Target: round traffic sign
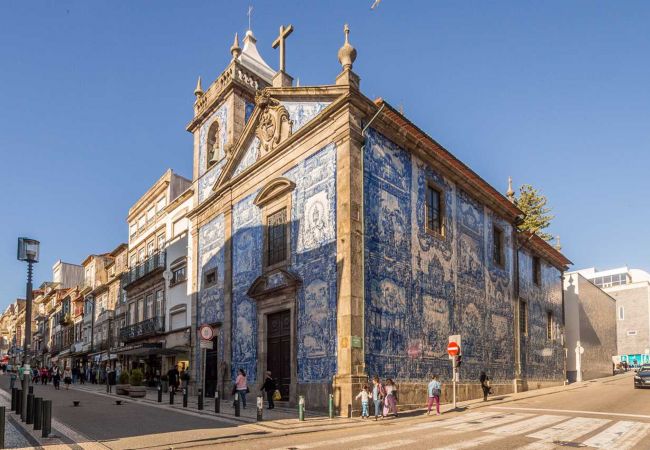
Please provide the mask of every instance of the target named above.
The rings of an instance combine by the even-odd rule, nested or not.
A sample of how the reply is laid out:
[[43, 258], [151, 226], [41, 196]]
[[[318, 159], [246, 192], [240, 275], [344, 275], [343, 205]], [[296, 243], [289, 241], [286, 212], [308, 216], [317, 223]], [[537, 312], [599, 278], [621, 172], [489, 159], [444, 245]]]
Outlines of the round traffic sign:
[[449, 342], [447, 349], [449, 355], [452, 356], [456, 356], [459, 354], [460, 350], [460, 349], [459, 345], [455, 342], [451, 341], [453, 342]]
[[211, 326], [207, 325], [204, 325], [200, 327], [200, 335], [203, 340], [211, 340], [213, 337], [213, 330]]

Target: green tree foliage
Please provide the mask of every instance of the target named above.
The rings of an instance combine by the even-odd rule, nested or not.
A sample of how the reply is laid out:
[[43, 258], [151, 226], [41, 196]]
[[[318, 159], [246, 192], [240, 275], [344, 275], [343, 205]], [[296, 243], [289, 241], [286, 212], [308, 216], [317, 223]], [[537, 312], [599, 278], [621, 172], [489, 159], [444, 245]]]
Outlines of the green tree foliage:
[[550, 214], [551, 210], [547, 203], [547, 198], [531, 185], [525, 184], [519, 188], [519, 194], [515, 199], [516, 206], [524, 212], [525, 216], [523, 223], [518, 227], [522, 231], [533, 232], [546, 241], [551, 241], [554, 237], [545, 231], [549, 226], [554, 216]]

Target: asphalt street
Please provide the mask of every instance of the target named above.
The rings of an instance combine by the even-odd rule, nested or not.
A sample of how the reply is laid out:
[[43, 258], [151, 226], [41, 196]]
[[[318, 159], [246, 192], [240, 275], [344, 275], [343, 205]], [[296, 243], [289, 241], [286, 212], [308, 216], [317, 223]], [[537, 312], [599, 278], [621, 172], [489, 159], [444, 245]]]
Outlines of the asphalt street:
[[351, 429], [260, 439], [230, 444], [231, 448], [250, 449], [365, 449], [372, 450], [396, 448], [421, 449], [552, 449], [565, 449], [569, 447], [612, 449], [650, 449], [650, 390], [634, 390], [632, 382], [632, 373], [603, 382], [594, 382], [583, 388], [517, 401], [436, 416], [421, 415], [402, 419], [369, 420], [367, 424]]
[[[427, 416], [420, 412], [413, 412], [394, 418], [377, 421], [333, 422], [343, 425], [335, 429], [289, 427], [284, 429], [274, 429], [260, 425], [235, 425], [192, 413], [177, 412], [151, 404], [140, 404], [127, 400], [124, 406], [115, 406], [115, 398], [77, 390], [55, 391], [52, 386], [36, 386], [35, 394], [53, 400], [53, 416], [62, 423], [63, 432], [70, 431], [70, 436], [85, 448], [144, 448], [148, 449], [215, 448], [252, 449], [360, 449], [377, 450], [403, 447], [410, 449], [564, 449], [568, 447], [632, 450], [650, 449], [650, 390], [635, 390], [631, 373], [613, 378], [587, 383], [582, 388], [575, 384], [572, 389], [504, 403], [494, 401], [438, 416]], [[8, 386], [8, 377], [2, 377], [1, 384], [5, 390]], [[81, 406], [73, 407], [72, 400], [80, 400]]]

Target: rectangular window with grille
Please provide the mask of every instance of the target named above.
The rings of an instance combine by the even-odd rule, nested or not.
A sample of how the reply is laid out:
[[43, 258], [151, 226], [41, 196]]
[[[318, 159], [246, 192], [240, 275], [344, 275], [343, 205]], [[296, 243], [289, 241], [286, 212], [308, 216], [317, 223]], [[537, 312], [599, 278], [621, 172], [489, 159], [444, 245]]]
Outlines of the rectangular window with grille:
[[504, 266], [504, 238], [503, 231], [499, 227], [493, 226], [493, 261], [495, 265], [502, 267]]
[[442, 191], [438, 188], [430, 184], [427, 185], [425, 214], [426, 226], [426, 230], [442, 235], [443, 233], [443, 200]]
[[553, 340], [553, 314], [550, 310], [547, 313], [547, 340]]
[[519, 324], [520, 332], [523, 336], [527, 334], [527, 304], [525, 301], [521, 300], [519, 302]]
[[538, 256], [534, 256], [532, 262], [532, 275], [534, 284], [540, 286], [541, 284], [541, 280], [542, 276], [541, 271], [541, 260]]
[[287, 252], [286, 246], [287, 236], [286, 209], [283, 209], [267, 217], [267, 266], [271, 266], [285, 261]]

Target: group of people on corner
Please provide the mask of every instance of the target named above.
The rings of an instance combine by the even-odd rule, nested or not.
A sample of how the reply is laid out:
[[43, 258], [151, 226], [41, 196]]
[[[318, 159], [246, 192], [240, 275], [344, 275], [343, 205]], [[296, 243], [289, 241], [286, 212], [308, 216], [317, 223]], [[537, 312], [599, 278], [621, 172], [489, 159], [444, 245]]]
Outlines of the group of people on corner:
[[[51, 382], [56, 390], [59, 390], [61, 381], [66, 385], [66, 391], [71, 384], [84, 384], [87, 380], [94, 384], [103, 383], [110, 375], [111, 369], [105, 369], [101, 370], [97, 367], [88, 366], [87, 368], [79, 367], [70, 367], [65, 365], [62, 370], [58, 364], [52, 364], [50, 367], [44, 366], [31, 368], [31, 379], [34, 384], [46, 385]], [[22, 367], [10, 368], [5, 367], [4, 372], [10, 374], [10, 384], [12, 388], [19, 377], [22, 379], [23, 371]]]
[[397, 391], [396, 386], [393, 380], [389, 378], [385, 383], [381, 383], [378, 376], [374, 376], [372, 382], [372, 389], [366, 384], [364, 384], [362, 390], [357, 394], [356, 399], [361, 399], [362, 411], [362, 418], [369, 418], [369, 403], [372, 399], [374, 406], [375, 420], [386, 417], [391, 415], [398, 416], [397, 401]]
[[[250, 393], [245, 372], [241, 367], [237, 372], [237, 376], [233, 385], [232, 394], [234, 399], [232, 403], [234, 408], [238, 398], [241, 403], [243, 408], [246, 409], [246, 394]], [[266, 371], [264, 382], [260, 389], [260, 392], [265, 392], [266, 394], [268, 406], [267, 409], [274, 409], [275, 406], [274, 401], [281, 399], [281, 394], [277, 388], [277, 384], [270, 371]]]
[[[361, 415], [364, 419], [369, 417], [369, 405], [371, 399], [374, 404], [374, 410], [375, 420], [393, 415], [394, 417], [398, 417], [397, 400], [397, 389], [393, 380], [389, 378], [382, 384], [378, 376], [374, 376], [372, 382], [372, 389], [369, 389], [367, 384], [363, 385], [362, 390], [357, 394], [356, 399], [361, 401]], [[432, 375], [430, 381], [427, 386], [427, 410], [426, 414], [430, 416], [434, 403], [436, 407], [436, 415], [440, 415], [440, 398], [442, 391], [442, 384], [439, 380], [437, 375]], [[479, 378], [483, 395], [483, 401], [487, 401], [488, 394], [492, 394], [490, 380], [485, 371], [481, 371]]]

